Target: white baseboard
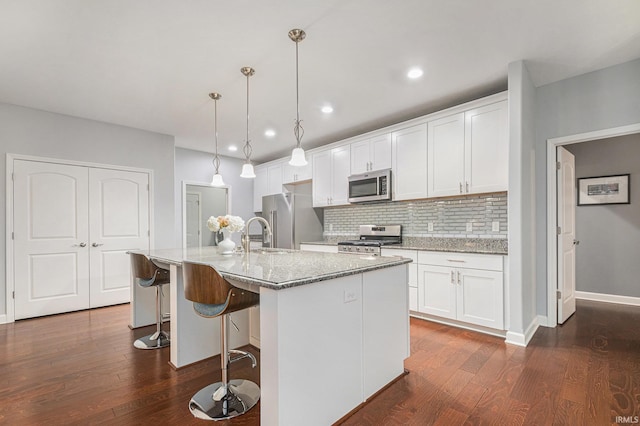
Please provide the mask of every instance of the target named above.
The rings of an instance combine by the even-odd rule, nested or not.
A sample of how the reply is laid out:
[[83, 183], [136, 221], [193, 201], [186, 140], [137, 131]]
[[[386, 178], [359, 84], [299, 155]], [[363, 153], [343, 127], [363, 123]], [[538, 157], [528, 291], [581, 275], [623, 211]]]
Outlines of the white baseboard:
[[542, 326], [549, 327], [548, 317], [543, 315], [538, 315], [537, 317], [539, 326]]
[[0, 324], [4, 324], [8, 322], [7, 317], [7, 315], [6, 314], [2, 314], [1, 316], [0, 314]]
[[640, 306], [640, 297], [635, 297], [596, 293], [579, 291], [575, 291], [576, 299], [596, 301], [610, 303], [624, 304], [627, 305]]
[[536, 316], [527, 328], [524, 333], [520, 333], [516, 332], [508, 331], [506, 335], [506, 343], [524, 347], [526, 347], [535, 333], [539, 326], [539, 322], [540, 316]]

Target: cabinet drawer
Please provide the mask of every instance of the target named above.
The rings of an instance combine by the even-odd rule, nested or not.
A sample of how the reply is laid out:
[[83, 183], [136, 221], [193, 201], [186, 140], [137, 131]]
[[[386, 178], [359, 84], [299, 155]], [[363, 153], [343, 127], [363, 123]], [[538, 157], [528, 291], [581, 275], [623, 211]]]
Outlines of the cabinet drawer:
[[499, 255], [459, 253], [451, 252], [438, 252], [418, 251], [418, 263], [422, 264], [460, 268], [467, 268], [497, 271], [503, 271], [503, 256]]

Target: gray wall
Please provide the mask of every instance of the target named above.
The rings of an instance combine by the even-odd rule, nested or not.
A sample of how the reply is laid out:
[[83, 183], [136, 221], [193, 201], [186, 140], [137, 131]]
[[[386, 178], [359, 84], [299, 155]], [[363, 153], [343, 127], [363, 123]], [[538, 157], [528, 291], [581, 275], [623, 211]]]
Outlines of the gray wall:
[[536, 88], [536, 206], [536, 243], [537, 313], [543, 315], [547, 315], [547, 288], [546, 277], [547, 271], [546, 252], [547, 242], [546, 235], [547, 229], [546, 212], [547, 206], [546, 195], [546, 152], [548, 139], [621, 126], [640, 123], [640, 59]]
[[631, 204], [618, 205], [578, 206], [576, 210], [576, 237], [580, 242], [576, 251], [576, 289], [580, 291], [636, 297], [640, 297], [640, 263], [638, 257], [640, 253], [640, 134], [630, 135], [569, 145], [564, 146], [576, 156], [576, 178], [612, 175], [630, 173], [630, 196]]
[[535, 232], [535, 173], [535, 104], [536, 92], [524, 61], [518, 61], [508, 65], [509, 105], [509, 242], [508, 271], [509, 300], [508, 304], [509, 332], [516, 335], [507, 335], [507, 340], [520, 340], [536, 317]]
[[[214, 172], [212, 161], [213, 154], [189, 149], [175, 148], [175, 215], [176, 221], [175, 226], [177, 230], [175, 243], [176, 247], [182, 247], [182, 182], [210, 183]], [[240, 178], [241, 170], [244, 160], [227, 157], [221, 157], [220, 172], [226, 185], [230, 188], [230, 214], [239, 216], [246, 220], [254, 216], [253, 209], [253, 179]], [[240, 233], [233, 233], [232, 238], [236, 243], [240, 242]]]
[[[89, 120], [0, 103], [0, 153], [4, 158], [0, 165], [0, 199], [6, 201], [6, 154], [9, 153], [122, 166], [150, 169], [154, 171], [154, 218], [155, 248], [164, 248], [174, 246], [174, 192], [173, 188], [174, 174], [174, 138], [170, 136]], [[0, 314], [6, 314], [6, 303], [5, 226], [0, 227], [0, 239], [3, 243], [0, 247]], [[5, 208], [1, 208], [0, 216], [6, 224]]]

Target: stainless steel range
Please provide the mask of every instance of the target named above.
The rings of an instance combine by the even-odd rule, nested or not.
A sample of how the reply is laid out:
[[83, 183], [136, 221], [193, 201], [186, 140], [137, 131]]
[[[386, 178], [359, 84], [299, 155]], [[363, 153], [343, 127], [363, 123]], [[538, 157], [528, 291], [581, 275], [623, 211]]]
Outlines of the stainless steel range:
[[359, 225], [359, 239], [340, 242], [338, 244], [338, 251], [341, 253], [350, 253], [367, 254], [379, 256], [381, 251], [382, 246], [402, 243], [402, 225]]

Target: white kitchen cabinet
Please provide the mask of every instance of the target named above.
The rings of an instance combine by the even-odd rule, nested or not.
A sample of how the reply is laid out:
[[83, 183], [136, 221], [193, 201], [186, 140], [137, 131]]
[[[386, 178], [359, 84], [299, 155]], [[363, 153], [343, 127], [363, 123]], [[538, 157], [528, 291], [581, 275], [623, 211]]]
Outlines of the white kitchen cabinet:
[[478, 193], [504, 191], [508, 190], [508, 140], [507, 101], [502, 101], [465, 112], [465, 181], [468, 186], [467, 193]]
[[301, 182], [309, 180], [312, 178], [312, 162], [308, 162], [307, 166], [292, 166], [286, 162], [282, 166], [282, 177], [283, 184], [288, 184]]
[[346, 145], [315, 153], [312, 158], [312, 173], [313, 177], [312, 181], [313, 203], [313, 207], [320, 207], [342, 205], [348, 204], [348, 177], [350, 174], [350, 147]]
[[301, 244], [300, 246], [300, 250], [303, 251], [326, 252], [329, 253], [338, 253], [338, 246], [336, 245], [311, 244]]
[[508, 186], [508, 145], [507, 122], [507, 101], [502, 101], [428, 122], [428, 157], [429, 161], [428, 196], [431, 197], [500, 191], [506, 191]]
[[256, 178], [252, 180], [254, 185], [253, 190], [253, 196], [254, 212], [261, 212], [262, 208], [262, 197], [268, 194], [269, 183], [267, 178], [268, 172], [266, 167], [254, 167], [254, 171], [256, 175]]
[[262, 209], [262, 197], [264, 196], [282, 193], [283, 177], [283, 163], [255, 166], [254, 171], [257, 176], [253, 179], [254, 183], [253, 196], [254, 212], [260, 212]]
[[267, 195], [279, 194], [282, 193], [283, 177], [283, 163], [269, 165], [267, 169], [268, 191]]
[[393, 200], [406, 200], [411, 199], [426, 198], [428, 193], [427, 180], [427, 124], [421, 124], [419, 125], [396, 131], [392, 133], [392, 162]]
[[365, 173], [369, 171], [379, 170], [391, 168], [391, 133], [386, 133], [375, 137], [352, 143], [350, 146], [351, 166], [351, 174], [358, 174]]
[[464, 113], [454, 114], [428, 123], [428, 193], [429, 197], [445, 196], [463, 193], [465, 177], [464, 144], [465, 140]]
[[418, 252], [418, 312], [500, 330], [504, 329], [504, 294], [503, 257], [498, 255], [490, 255], [438, 252]]

